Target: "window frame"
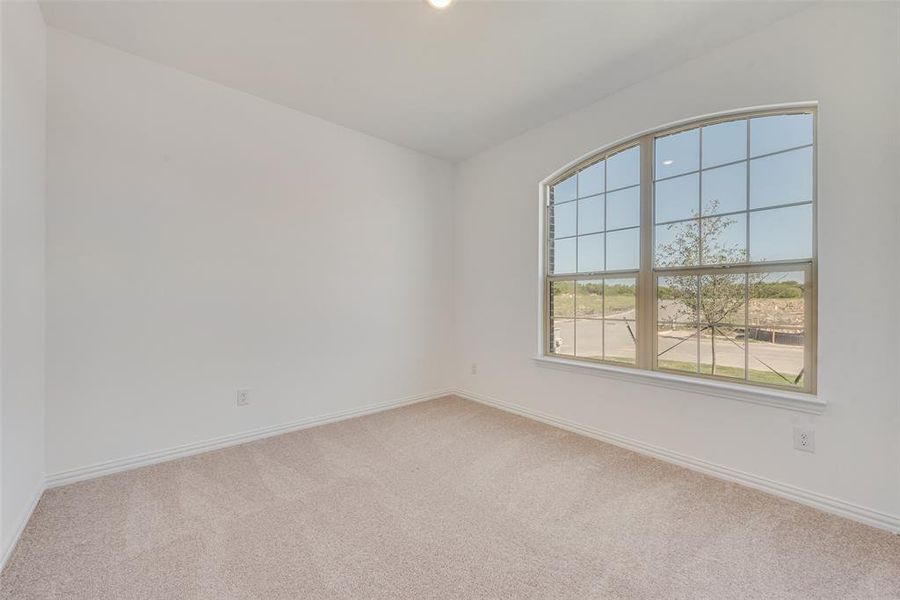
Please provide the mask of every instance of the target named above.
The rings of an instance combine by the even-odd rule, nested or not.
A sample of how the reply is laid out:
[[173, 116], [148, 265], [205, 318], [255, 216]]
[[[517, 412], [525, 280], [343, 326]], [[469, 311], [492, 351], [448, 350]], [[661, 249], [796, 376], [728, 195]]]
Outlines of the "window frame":
[[[600, 148], [570, 163], [540, 183], [540, 242], [539, 359], [604, 368], [611, 368], [699, 383], [725, 384], [753, 390], [761, 388], [784, 394], [815, 395], [817, 388], [817, 289], [818, 242], [817, 238], [818, 138], [817, 103], [806, 102], [763, 107], [741, 109], [688, 119], [651, 129]], [[735, 120], [749, 118], [790, 114], [810, 114], [812, 118], [812, 138], [811, 259], [751, 262], [748, 255], [746, 264], [698, 265], [671, 267], [654, 267], [656, 226], [654, 222], [655, 206], [655, 162], [654, 145], [656, 139], [693, 129]], [[657, 280], [667, 274], [741, 274], [763, 271], [803, 271], [807, 277], [804, 283], [804, 377], [802, 386], [789, 386], [658, 368], [658, 321]], [[552, 187], [595, 163], [635, 146], [640, 147], [640, 256], [638, 269], [577, 273], [554, 274], [550, 272]], [[622, 278], [635, 277], [636, 360], [634, 365], [597, 358], [581, 357], [553, 352], [552, 282]], [[749, 150], [745, 159], [750, 165]], [[748, 148], [751, 141], [748, 128]], [[704, 165], [698, 164], [698, 174]]]

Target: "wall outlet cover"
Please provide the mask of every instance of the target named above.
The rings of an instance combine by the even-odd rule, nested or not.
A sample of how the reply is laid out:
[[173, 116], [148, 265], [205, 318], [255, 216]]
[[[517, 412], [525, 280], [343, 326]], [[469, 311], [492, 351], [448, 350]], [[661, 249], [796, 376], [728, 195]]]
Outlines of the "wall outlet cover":
[[813, 453], [815, 452], [815, 430], [811, 427], [795, 426], [793, 439], [794, 441], [794, 448], [798, 450]]

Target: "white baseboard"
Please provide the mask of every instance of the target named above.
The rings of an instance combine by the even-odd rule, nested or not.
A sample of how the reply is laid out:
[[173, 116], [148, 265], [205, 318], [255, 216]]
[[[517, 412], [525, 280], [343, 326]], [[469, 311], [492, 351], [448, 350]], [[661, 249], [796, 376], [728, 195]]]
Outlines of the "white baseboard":
[[45, 486], [40, 484], [36, 489], [31, 500], [25, 510], [20, 517], [13, 535], [3, 549], [2, 556], [0, 559], [0, 573], [4, 569], [8, 561], [16, 547], [24, 531], [27, 524], [30, 520], [33, 513], [45, 490]]
[[396, 408], [453, 394], [453, 390], [440, 390], [427, 393], [336, 412], [325, 415], [305, 418], [291, 422], [186, 444], [166, 449], [103, 462], [49, 474], [46, 483], [48, 489], [153, 464], [159, 463], [264, 438]]
[[458, 389], [454, 394], [460, 397], [583, 435], [721, 479], [741, 484], [746, 486], [872, 526], [900, 534], [900, 515], [892, 515], [790, 485], [771, 480], [735, 469], [719, 465], [589, 426], [583, 425], [558, 417], [516, 405], [480, 394]]

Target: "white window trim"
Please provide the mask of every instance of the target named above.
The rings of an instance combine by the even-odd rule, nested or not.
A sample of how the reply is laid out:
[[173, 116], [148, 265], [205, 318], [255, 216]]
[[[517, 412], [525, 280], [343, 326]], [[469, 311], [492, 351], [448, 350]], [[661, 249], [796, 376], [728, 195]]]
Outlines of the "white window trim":
[[605, 377], [669, 389], [781, 408], [811, 414], [822, 414], [827, 406], [826, 402], [811, 394], [747, 384], [736, 384], [725, 381], [677, 374], [664, 371], [655, 371], [629, 367], [621, 367], [606, 363], [581, 361], [544, 354], [533, 357], [537, 366], [570, 372]]
[[[546, 337], [547, 309], [546, 289], [547, 241], [546, 202], [548, 186], [563, 175], [589, 160], [609, 150], [652, 135], [694, 125], [705, 121], [758, 113], [809, 109], [816, 110], [819, 105], [814, 101], [801, 102], [743, 108], [693, 117], [646, 130], [615, 141], [598, 150], [594, 150], [570, 162], [540, 182], [538, 186], [538, 274], [537, 354], [534, 358], [535, 365], [573, 372], [602, 376], [644, 384], [787, 409], [806, 413], [821, 414], [828, 404], [817, 396], [815, 386], [811, 392], [795, 391], [750, 383], [735, 383], [707, 377], [677, 374], [672, 372], [557, 356], [547, 351]], [[817, 178], [814, 174], [813, 190], [813, 257], [811, 268], [814, 274], [813, 286], [818, 284], [815, 279], [817, 246], [815, 221], [817, 217]], [[810, 360], [815, 364], [817, 352], [817, 340], [813, 332]], [[642, 151], [641, 161], [648, 161], [650, 157]], [[812, 306], [812, 318], [816, 319], [816, 307]], [[641, 274], [646, 273], [642, 257]], [[817, 144], [814, 136], [814, 154], [817, 150]], [[642, 217], [642, 229], [647, 220]], [[642, 201], [642, 212], [647, 204]]]

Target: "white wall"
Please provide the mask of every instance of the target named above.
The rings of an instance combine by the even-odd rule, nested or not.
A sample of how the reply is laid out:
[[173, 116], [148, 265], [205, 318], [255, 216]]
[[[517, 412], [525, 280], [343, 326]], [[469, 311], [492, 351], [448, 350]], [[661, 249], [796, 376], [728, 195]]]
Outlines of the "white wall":
[[[245, 94], [50, 28], [48, 51], [48, 276], [47, 471], [51, 474], [91, 464], [448, 388], [450, 372], [452, 167], [448, 164]], [[235, 388], [251, 388], [251, 406], [235, 407]]]
[[[900, 105], [900, 7], [895, 3], [846, 5], [825, 3], [636, 85], [470, 159], [458, 166], [455, 218], [455, 249], [457, 381], [462, 389], [704, 460], [900, 517], [900, 394], [898, 388], [898, 240]], [[531, 360], [536, 353], [538, 290], [538, 182], [565, 164], [591, 150], [646, 129], [693, 116], [744, 107], [805, 100], [819, 100], [819, 396], [830, 404], [822, 417], [809, 417], [779, 409], [578, 373], [540, 368]], [[815, 455], [792, 450], [792, 423], [813, 422], [817, 435]], [[476, 377], [468, 371], [472, 362], [479, 363]]]
[[2, 100], [2, 209], [0, 213], [0, 276], [3, 280], [0, 301], [0, 398], [0, 502], [2, 506], [0, 523], [3, 557], [23, 524], [38, 493], [44, 488], [44, 261], [45, 153], [46, 29], [37, 4], [32, 2], [2, 2]]

